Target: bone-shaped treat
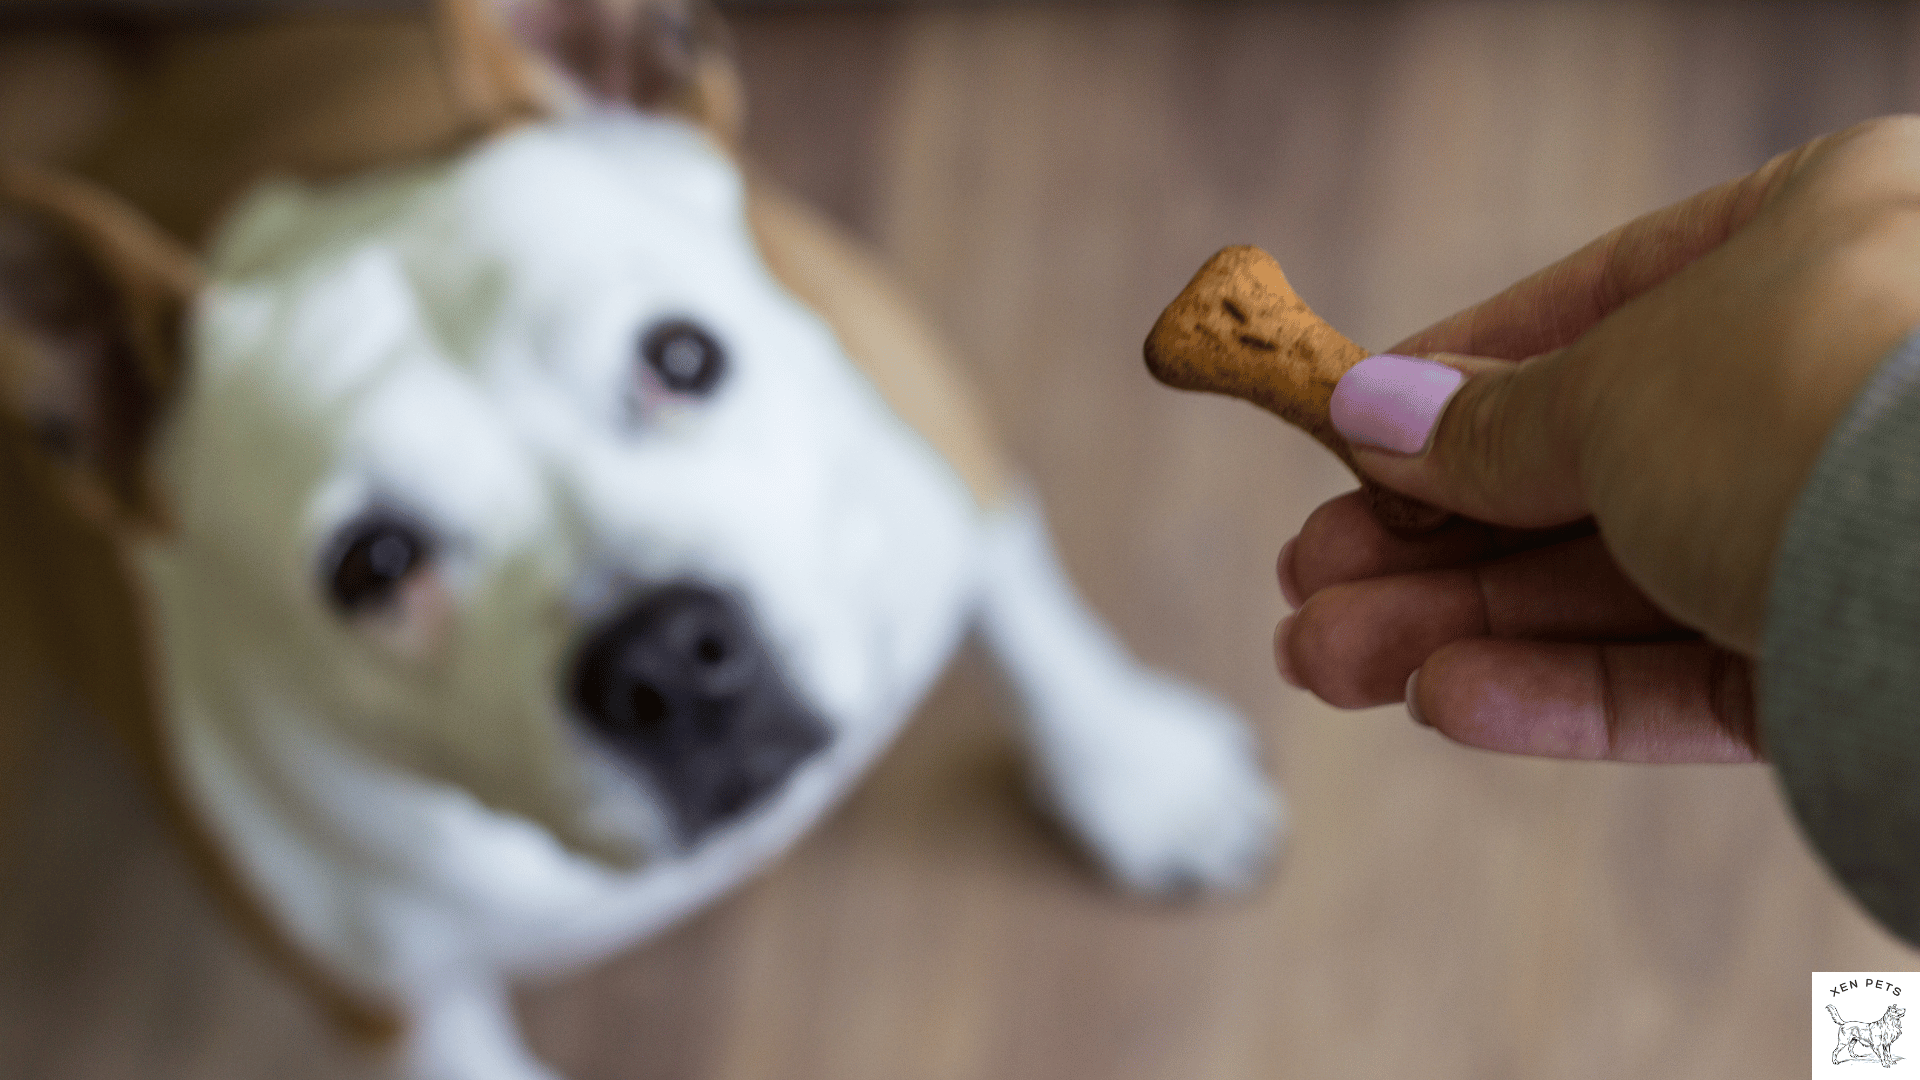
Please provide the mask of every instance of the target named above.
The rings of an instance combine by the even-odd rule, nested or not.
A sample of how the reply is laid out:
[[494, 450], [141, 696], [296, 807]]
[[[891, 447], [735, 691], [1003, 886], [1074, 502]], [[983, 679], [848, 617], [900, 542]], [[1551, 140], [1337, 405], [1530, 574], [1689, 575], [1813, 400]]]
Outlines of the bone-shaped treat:
[[1257, 404], [1305, 431], [1342, 459], [1360, 480], [1373, 513], [1384, 526], [1400, 535], [1428, 532], [1449, 520], [1449, 513], [1380, 486], [1356, 469], [1351, 449], [1330, 421], [1330, 400], [1341, 375], [1370, 354], [1323, 321], [1294, 292], [1275, 259], [1257, 247], [1241, 246], [1224, 249], [1210, 258], [1159, 318], [1145, 342], [1145, 360], [1154, 377], [1172, 387], [1226, 394]]

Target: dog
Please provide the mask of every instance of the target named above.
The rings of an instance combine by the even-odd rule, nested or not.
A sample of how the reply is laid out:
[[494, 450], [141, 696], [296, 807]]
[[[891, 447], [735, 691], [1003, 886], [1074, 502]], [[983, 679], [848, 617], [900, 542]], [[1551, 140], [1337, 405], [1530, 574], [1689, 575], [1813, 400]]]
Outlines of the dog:
[[1870, 1023], [1844, 1020], [1834, 1005], [1828, 1004], [1827, 1009], [1837, 1028], [1837, 1044], [1831, 1055], [1831, 1062], [1837, 1064], [1847, 1060], [1862, 1060], [1870, 1057], [1876, 1060], [1884, 1067], [1890, 1067], [1902, 1058], [1892, 1054], [1891, 1046], [1901, 1035], [1901, 1019], [1905, 1013], [1904, 1007], [1890, 1005], [1879, 1019]]
[[716, 20], [675, 0], [452, 0], [338, 18], [277, 2], [269, 20], [126, 3], [85, 4], [83, 25], [51, 5], [0, 47], [54, 58], [0, 89], [0, 111], [106, 85], [105, 102], [0, 167], [0, 493], [0, 620], [24, 646], [0, 659], [15, 714], [53, 683], [120, 727], [140, 751], [197, 862], [234, 912], [345, 1025], [383, 1045], [397, 1075], [425, 1080], [527, 1080], [551, 1075], [520, 1043], [504, 989], [513, 978], [589, 960], [657, 932], [768, 864], [843, 795], [901, 727], [966, 632], [978, 631], [1017, 691], [1038, 792], [1097, 861], [1124, 886], [1152, 893], [1245, 886], [1259, 877], [1283, 837], [1286, 813], [1243, 720], [1208, 694], [1138, 666], [1076, 596], [1049, 544], [1039, 507], [1008, 468], [940, 345], [867, 254], [738, 162], [738, 88]]

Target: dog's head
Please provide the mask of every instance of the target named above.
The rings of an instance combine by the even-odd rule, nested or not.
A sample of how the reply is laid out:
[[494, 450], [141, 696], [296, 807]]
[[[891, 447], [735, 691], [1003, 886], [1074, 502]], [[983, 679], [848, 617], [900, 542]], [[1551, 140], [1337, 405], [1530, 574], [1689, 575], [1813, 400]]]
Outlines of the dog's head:
[[830, 330], [770, 277], [747, 226], [739, 173], [704, 130], [669, 118], [598, 114], [512, 132], [440, 164], [315, 190], [286, 182], [259, 190], [233, 217], [198, 282], [185, 257], [102, 195], [19, 173], [0, 196], [0, 336], [13, 412], [97, 517], [122, 537], [151, 597], [169, 700], [193, 758], [227, 797], [284, 806], [344, 797], [283, 765], [345, 751], [438, 784], [449, 796], [534, 820], [575, 850], [620, 863], [689, 846], [771, 802], [799, 774], [900, 709], [945, 641], [966, 573], [966, 500], [946, 466], [897, 422], [845, 358]]

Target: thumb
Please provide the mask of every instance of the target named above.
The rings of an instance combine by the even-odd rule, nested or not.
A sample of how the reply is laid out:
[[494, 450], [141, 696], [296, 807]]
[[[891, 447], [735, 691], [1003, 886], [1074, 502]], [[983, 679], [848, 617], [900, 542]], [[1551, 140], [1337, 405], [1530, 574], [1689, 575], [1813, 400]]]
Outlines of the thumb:
[[1386, 353], [1370, 357], [1346, 372], [1331, 397], [1331, 422], [1351, 446], [1358, 468], [1385, 486], [1482, 522], [1520, 528], [1540, 528], [1574, 521], [1590, 513], [1579, 469], [1579, 445], [1585, 417], [1572, 404], [1572, 357], [1564, 350], [1521, 362], [1447, 354], [1423, 358]]

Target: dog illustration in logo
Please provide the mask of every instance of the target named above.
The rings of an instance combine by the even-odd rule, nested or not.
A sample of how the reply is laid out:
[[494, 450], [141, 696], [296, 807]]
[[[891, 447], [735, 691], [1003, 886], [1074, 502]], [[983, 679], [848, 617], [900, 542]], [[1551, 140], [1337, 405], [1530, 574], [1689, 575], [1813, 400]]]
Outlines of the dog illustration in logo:
[[1884, 1067], [1890, 1067], [1901, 1058], [1892, 1053], [1891, 1046], [1901, 1035], [1901, 1019], [1907, 1010], [1897, 1005], [1890, 1005], [1880, 1019], [1870, 1023], [1844, 1020], [1833, 1005], [1829, 1004], [1826, 1009], [1838, 1027], [1837, 1043], [1830, 1059], [1836, 1064], [1849, 1060], [1875, 1059]]

